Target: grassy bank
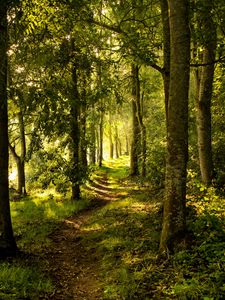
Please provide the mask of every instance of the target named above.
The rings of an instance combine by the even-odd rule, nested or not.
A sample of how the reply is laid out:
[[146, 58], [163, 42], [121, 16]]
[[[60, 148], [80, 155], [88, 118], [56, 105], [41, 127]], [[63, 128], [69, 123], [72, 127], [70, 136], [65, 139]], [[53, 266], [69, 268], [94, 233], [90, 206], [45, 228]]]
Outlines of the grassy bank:
[[85, 230], [91, 232], [85, 236], [92, 240], [93, 251], [97, 251], [102, 259], [102, 274], [104, 285], [104, 298], [117, 300], [126, 299], [141, 299], [145, 300], [152, 299], [197, 299], [212, 300], [225, 298], [225, 222], [224, 215], [225, 199], [217, 194], [215, 189], [205, 189], [196, 183], [190, 183], [187, 205], [188, 217], [188, 226], [193, 235], [188, 249], [170, 256], [165, 260], [158, 260], [158, 250], [161, 228], [163, 191], [150, 190], [129, 179], [126, 167], [122, 167], [125, 161], [121, 160], [106, 162], [105, 167], [110, 183], [117, 198], [93, 216]]
[[14, 232], [18, 247], [22, 254], [17, 257], [0, 263], [0, 299], [39, 299], [41, 295], [51, 294], [54, 289], [51, 280], [42, 273], [41, 268], [43, 263], [42, 258], [43, 254], [50, 244], [49, 236], [57, 227], [63, 219], [83, 209], [88, 206], [89, 201], [86, 198], [73, 204], [69, 199], [65, 199], [59, 194], [57, 194], [53, 191], [48, 191], [32, 194], [17, 202], [11, 202], [11, 212]]

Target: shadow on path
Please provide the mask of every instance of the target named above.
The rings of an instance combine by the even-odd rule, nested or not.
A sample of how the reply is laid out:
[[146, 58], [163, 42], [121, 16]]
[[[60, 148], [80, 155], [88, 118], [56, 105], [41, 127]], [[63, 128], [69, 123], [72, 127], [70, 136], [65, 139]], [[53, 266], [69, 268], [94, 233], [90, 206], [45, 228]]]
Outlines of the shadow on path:
[[102, 300], [102, 286], [99, 278], [100, 268], [100, 258], [95, 250], [91, 240], [87, 239], [86, 236], [91, 233], [81, 229], [88, 221], [93, 214], [95, 212], [112, 201], [119, 200], [120, 196], [118, 193], [118, 189], [111, 188], [106, 175], [102, 177], [98, 177], [95, 181], [91, 181], [85, 189], [92, 191], [95, 195], [88, 208], [79, 213], [64, 220], [59, 229], [50, 236], [52, 243], [45, 256], [46, 270], [50, 275], [56, 287], [55, 291], [52, 295], [44, 299], [65, 300], [73, 299], [80, 300]]

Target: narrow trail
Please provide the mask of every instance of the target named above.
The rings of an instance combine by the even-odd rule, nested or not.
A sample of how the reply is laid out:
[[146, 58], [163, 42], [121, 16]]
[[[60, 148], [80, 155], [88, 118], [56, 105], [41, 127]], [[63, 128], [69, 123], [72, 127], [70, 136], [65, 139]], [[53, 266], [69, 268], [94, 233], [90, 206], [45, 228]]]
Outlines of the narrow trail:
[[[102, 286], [99, 274], [101, 257], [98, 257], [97, 252], [93, 250], [93, 245], [89, 245], [92, 242], [84, 237], [90, 233], [82, 229], [94, 213], [110, 202], [118, 199], [119, 195], [117, 196], [116, 191], [112, 190], [109, 186], [108, 180], [106, 175], [91, 183], [87, 188], [95, 192], [96, 198], [91, 201], [91, 206], [78, 214], [68, 218], [63, 222], [60, 228], [51, 235], [51, 247], [46, 256], [46, 268], [48, 268], [48, 272], [51, 276], [56, 287], [55, 292], [49, 297], [46, 299], [65, 300], [73, 299], [80, 300], [102, 300]], [[82, 241], [85, 238], [85, 242]]]

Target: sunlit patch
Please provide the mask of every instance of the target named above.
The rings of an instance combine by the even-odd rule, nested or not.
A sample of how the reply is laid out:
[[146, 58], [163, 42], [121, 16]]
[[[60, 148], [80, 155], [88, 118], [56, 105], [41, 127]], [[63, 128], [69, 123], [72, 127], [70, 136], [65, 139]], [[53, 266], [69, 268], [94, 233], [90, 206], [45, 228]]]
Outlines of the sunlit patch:
[[94, 223], [88, 226], [86, 226], [81, 230], [84, 231], [88, 232], [95, 231], [99, 231], [105, 228], [106, 227], [102, 224], [96, 223]]
[[108, 250], [113, 250], [113, 249], [123, 245], [124, 241], [123, 239], [115, 237], [112, 237], [108, 238], [104, 240], [100, 243], [100, 245]]
[[9, 181], [14, 181], [17, 177], [17, 170], [14, 170], [14, 171], [10, 173], [8, 179], [9, 177]]

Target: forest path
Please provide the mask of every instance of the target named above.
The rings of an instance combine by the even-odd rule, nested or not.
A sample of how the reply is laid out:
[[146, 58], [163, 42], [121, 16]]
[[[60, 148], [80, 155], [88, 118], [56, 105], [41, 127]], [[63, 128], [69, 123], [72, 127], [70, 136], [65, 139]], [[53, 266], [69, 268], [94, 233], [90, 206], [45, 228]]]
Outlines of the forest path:
[[87, 209], [77, 214], [66, 219], [62, 223], [60, 228], [51, 235], [51, 247], [48, 251], [46, 259], [46, 265], [51, 276], [56, 287], [55, 292], [47, 299], [64, 300], [74, 299], [79, 300], [98, 300], [102, 299], [102, 288], [99, 274], [100, 270], [101, 258], [95, 248], [92, 241], [88, 237], [88, 235], [93, 235], [94, 230], [87, 231], [85, 227], [94, 213], [96, 213], [107, 204], [113, 201], [119, 200], [120, 196], [118, 189], [114, 189], [110, 184], [107, 176], [107, 172], [103, 172], [101, 176], [96, 177], [86, 188], [92, 193], [94, 192], [95, 196], [90, 205]]

